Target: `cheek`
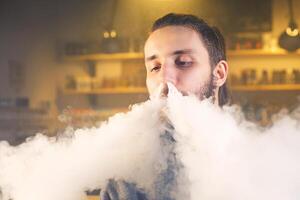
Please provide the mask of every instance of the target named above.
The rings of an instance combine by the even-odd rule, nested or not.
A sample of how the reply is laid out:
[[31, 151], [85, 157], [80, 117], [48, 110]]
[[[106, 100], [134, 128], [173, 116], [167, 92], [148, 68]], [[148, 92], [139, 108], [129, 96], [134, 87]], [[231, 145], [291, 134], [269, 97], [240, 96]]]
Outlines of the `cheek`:
[[156, 80], [157, 79], [155, 79], [152, 77], [147, 76], [146, 80], [146, 84], [148, 91], [150, 95], [154, 93], [155, 89], [156, 89], [158, 84]]
[[211, 75], [210, 70], [206, 70], [196, 69], [183, 74], [182, 75], [179, 80], [180, 84], [183, 88], [182, 89], [189, 91], [193, 91], [206, 84], [208, 80], [209, 80]]

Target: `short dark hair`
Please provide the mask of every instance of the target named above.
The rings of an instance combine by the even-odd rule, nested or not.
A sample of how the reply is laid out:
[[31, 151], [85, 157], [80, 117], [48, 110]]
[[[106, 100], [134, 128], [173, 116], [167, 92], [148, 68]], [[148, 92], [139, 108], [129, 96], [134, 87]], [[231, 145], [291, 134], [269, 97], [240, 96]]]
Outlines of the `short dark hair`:
[[[224, 39], [220, 31], [216, 27], [210, 26], [202, 19], [197, 17], [193, 15], [185, 14], [180, 14], [170, 13], [156, 20], [153, 25], [151, 30], [152, 32], [158, 29], [168, 26], [182, 26], [190, 28], [194, 30], [199, 34], [200, 38], [207, 50], [209, 55], [210, 64], [212, 68], [217, 65], [218, 62], [222, 60], [226, 60], [226, 52]], [[229, 102], [229, 97], [227, 89], [226, 82], [219, 88], [218, 100], [219, 98], [219, 105], [222, 106]]]

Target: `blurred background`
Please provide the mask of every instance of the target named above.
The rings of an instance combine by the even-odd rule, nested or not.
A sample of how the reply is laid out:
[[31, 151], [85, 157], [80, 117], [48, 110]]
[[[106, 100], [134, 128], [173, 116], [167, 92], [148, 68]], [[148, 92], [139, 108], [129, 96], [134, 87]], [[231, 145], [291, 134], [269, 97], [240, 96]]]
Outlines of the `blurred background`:
[[154, 20], [170, 12], [194, 14], [205, 19], [211, 24], [219, 27], [227, 41], [227, 53], [230, 70], [228, 83], [233, 103], [240, 105], [247, 118], [264, 126], [269, 125], [272, 120], [272, 114], [278, 112], [284, 107], [286, 113], [296, 108], [299, 103], [300, 85], [300, 38], [297, 24], [300, 25], [300, 0], [142, 0], [26, 0], [1, 0], [0, 6], [0, 140], [6, 140], [15, 145], [38, 132], [51, 136], [59, 133], [69, 126], [76, 128], [93, 126], [115, 113], [128, 110], [130, 104], [145, 101], [148, 97], [145, 82], [146, 74], [143, 59], [143, 46]]

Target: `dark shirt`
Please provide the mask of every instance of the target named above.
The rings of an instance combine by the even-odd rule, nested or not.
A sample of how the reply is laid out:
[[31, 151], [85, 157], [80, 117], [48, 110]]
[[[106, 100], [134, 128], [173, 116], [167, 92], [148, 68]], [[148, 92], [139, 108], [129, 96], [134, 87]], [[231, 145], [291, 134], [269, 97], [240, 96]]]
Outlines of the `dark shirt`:
[[[167, 168], [162, 170], [157, 176], [154, 187], [155, 200], [175, 200], [172, 196], [172, 191], [176, 190], [177, 183], [176, 179], [176, 175], [179, 171], [182, 165], [178, 162], [176, 158], [176, 154], [174, 153], [175, 141], [172, 134], [174, 129], [172, 125], [168, 124], [167, 129], [161, 136], [160, 138], [162, 150], [164, 151], [163, 154], [166, 155], [165, 159], [167, 163]], [[145, 193], [143, 189], [139, 188], [133, 183], [129, 183], [123, 180], [110, 180], [104, 189], [100, 191], [100, 196], [101, 200], [148, 200], [149, 198], [147, 194]]]

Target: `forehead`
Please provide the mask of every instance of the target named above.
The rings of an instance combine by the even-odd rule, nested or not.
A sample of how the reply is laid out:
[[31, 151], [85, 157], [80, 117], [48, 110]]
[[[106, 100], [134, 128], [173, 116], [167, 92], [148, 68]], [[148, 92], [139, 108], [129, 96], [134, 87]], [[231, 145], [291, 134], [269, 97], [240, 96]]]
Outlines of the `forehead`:
[[151, 33], [145, 45], [145, 55], [147, 56], [151, 54], [168, 54], [179, 50], [186, 49], [190, 49], [197, 53], [203, 53], [203, 52], [207, 54], [206, 48], [205, 48], [203, 43], [200, 38], [200, 35], [194, 30], [190, 28], [182, 26], [167, 26], [162, 28], [158, 29]]

